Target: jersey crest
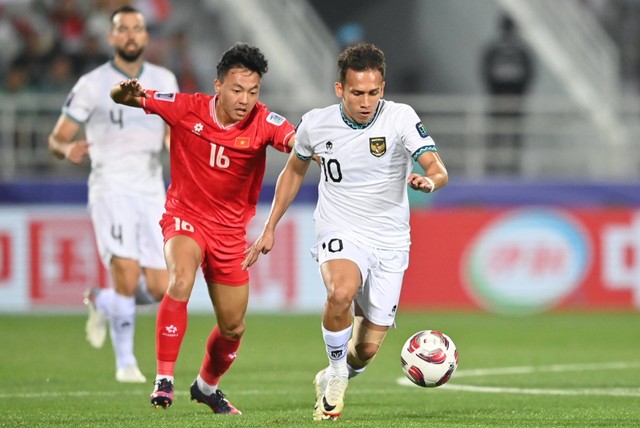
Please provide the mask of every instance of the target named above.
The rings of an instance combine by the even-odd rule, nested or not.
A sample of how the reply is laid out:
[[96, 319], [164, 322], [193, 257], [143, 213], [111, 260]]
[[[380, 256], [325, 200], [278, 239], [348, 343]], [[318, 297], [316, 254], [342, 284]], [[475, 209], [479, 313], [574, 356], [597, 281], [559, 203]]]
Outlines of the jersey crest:
[[386, 142], [386, 137], [373, 137], [369, 138], [369, 142], [370, 152], [373, 156], [377, 157], [381, 157], [385, 154], [387, 149]]
[[276, 113], [271, 112], [268, 116], [267, 115], [266, 121], [276, 126], [280, 126], [284, 123], [286, 119], [282, 116]]

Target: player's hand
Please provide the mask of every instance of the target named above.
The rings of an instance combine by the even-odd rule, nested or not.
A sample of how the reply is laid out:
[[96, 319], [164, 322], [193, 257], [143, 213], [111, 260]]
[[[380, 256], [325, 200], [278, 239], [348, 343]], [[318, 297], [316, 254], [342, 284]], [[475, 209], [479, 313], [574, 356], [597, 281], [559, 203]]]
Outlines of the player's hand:
[[414, 190], [422, 191], [428, 193], [435, 191], [435, 185], [434, 181], [422, 175], [416, 173], [412, 173], [409, 177], [407, 181], [410, 187]]
[[272, 249], [275, 242], [275, 238], [273, 232], [268, 231], [264, 231], [261, 235], [245, 252], [246, 257], [242, 263], [242, 269], [245, 270], [251, 266], [258, 260], [260, 253], [266, 254]]
[[66, 159], [75, 164], [79, 164], [83, 161], [84, 157], [88, 156], [88, 145], [87, 141], [83, 140], [79, 140], [70, 143], [66, 145], [64, 154]]
[[149, 94], [147, 94], [142, 86], [136, 78], [132, 78], [121, 82], [120, 85], [121, 89], [126, 93], [132, 96], [146, 98], [150, 98]]

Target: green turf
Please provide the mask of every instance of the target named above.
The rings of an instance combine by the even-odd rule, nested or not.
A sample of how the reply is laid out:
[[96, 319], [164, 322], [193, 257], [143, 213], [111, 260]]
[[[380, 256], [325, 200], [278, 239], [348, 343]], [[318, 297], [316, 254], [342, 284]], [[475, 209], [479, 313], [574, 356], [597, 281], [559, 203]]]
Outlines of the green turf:
[[[153, 409], [148, 401], [154, 370], [154, 318], [148, 314], [138, 319], [136, 350], [142, 371], [149, 377], [149, 385], [121, 385], [114, 381], [113, 355], [108, 341], [103, 350], [90, 349], [83, 336], [84, 317], [79, 315], [55, 316], [0, 316], [0, 427], [74, 426], [91, 427], [304, 427], [325, 424], [354, 427], [640, 427], [640, 316], [636, 313], [569, 313], [519, 317], [508, 317], [478, 313], [399, 314], [397, 330], [391, 332], [377, 358], [364, 375], [350, 382], [343, 419], [335, 422], [312, 422], [311, 413], [314, 396], [311, 382], [317, 370], [327, 363], [321, 338], [319, 316], [280, 316], [252, 315], [247, 318], [247, 332], [237, 360], [221, 385], [231, 400], [244, 414], [239, 417], [213, 415], [206, 407], [189, 401], [188, 388], [198, 371], [212, 318], [202, 315], [190, 316], [189, 327], [176, 369], [177, 390], [176, 401], [169, 410]], [[429, 327], [449, 333], [460, 351], [460, 367], [449, 386], [428, 390], [396, 383], [403, 376], [399, 364], [399, 348], [410, 334]], [[494, 373], [477, 371], [492, 368]]]

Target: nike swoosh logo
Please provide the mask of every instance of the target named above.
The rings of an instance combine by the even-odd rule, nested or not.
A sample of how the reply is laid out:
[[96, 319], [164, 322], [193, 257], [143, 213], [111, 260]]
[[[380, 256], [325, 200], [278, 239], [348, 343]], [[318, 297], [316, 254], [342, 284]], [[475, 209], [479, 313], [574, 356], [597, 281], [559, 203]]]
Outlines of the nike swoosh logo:
[[323, 397], [323, 406], [325, 411], [333, 411], [336, 407], [334, 404], [333, 406], [328, 404], [325, 397]]

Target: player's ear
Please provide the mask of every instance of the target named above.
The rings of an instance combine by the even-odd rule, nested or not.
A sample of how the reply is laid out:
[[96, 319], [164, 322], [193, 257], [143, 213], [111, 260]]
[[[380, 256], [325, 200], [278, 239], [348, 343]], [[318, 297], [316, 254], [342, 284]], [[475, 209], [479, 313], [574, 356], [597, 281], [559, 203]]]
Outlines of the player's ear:
[[217, 79], [215, 79], [214, 82], [214, 90], [216, 94], [219, 94], [220, 92], [222, 83]]
[[334, 89], [335, 87], [335, 93], [338, 98], [342, 98], [344, 90], [341, 82], [335, 82]]

